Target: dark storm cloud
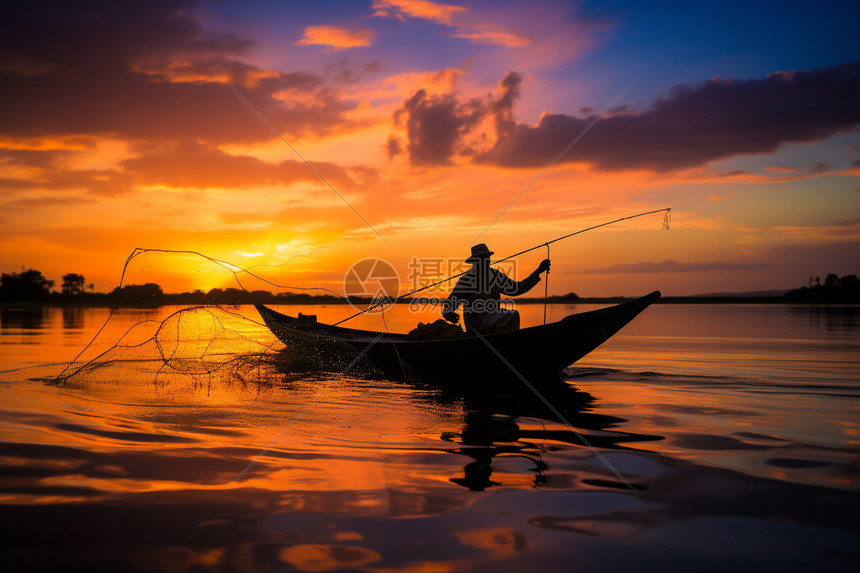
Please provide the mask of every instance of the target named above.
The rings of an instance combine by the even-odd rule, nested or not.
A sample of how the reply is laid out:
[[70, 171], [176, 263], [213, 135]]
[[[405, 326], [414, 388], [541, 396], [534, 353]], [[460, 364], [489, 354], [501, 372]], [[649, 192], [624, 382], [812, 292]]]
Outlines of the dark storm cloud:
[[252, 43], [238, 36], [207, 31], [190, 15], [196, 2], [56, 2], [18, 2], [0, 22], [0, 124], [7, 136], [30, 136], [52, 134], [109, 133], [123, 137], [150, 138], [186, 136], [212, 140], [249, 141], [270, 138], [271, 134], [219, 79], [228, 78], [279, 129], [288, 134], [307, 132], [324, 133], [343, 122], [342, 113], [355, 105], [341, 101], [333, 92], [320, 89], [322, 78], [314, 74], [271, 72], [239, 61]]
[[[742, 154], [770, 153], [783, 143], [813, 142], [852, 128], [860, 122], [860, 62], [827, 69], [775, 73], [762, 80], [736, 80], [717, 78], [692, 86], [679, 86], [640, 113], [625, 107], [613, 109], [564, 157], [564, 161], [589, 162], [602, 170], [645, 169], [665, 171], [702, 165], [710, 161]], [[460, 103], [451, 95], [429, 98], [420, 91], [406, 102], [400, 113], [406, 116], [409, 155], [413, 163], [446, 163], [455, 152], [468, 153], [460, 139], [482, 117], [491, 114], [496, 124], [497, 138], [490, 150], [474, 155], [475, 162], [514, 167], [545, 166], [588, 125], [595, 115], [579, 118], [562, 114], [545, 113], [536, 126], [517, 124], [513, 119], [512, 106], [519, 92], [520, 76], [510, 72], [500, 84], [501, 97]], [[816, 166], [819, 172], [828, 168], [824, 163]]]

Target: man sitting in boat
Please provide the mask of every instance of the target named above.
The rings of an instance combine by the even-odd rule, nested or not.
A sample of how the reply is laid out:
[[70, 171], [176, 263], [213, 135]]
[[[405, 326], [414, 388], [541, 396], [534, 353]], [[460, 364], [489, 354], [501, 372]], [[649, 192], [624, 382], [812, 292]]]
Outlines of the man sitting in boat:
[[534, 287], [540, 280], [540, 273], [550, 270], [550, 259], [543, 260], [535, 271], [522, 281], [517, 282], [490, 266], [490, 256], [494, 254], [485, 244], [479, 244], [472, 247], [470, 257], [465, 260], [473, 265], [459, 280], [443, 306], [443, 319], [455, 324], [459, 322], [458, 307], [463, 304], [464, 324], [468, 333], [488, 334], [519, 329], [520, 319], [518, 311], [502, 308], [500, 295], [515, 296], [524, 294]]

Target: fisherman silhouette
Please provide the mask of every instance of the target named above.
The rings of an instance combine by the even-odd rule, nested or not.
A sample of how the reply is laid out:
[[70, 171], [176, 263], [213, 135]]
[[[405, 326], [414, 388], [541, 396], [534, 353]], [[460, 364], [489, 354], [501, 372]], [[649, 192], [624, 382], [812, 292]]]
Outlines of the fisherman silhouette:
[[473, 265], [459, 280], [443, 306], [443, 318], [452, 323], [457, 324], [460, 318], [456, 311], [463, 304], [464, 325], [469, 334], [486, 334], [519, 329], [520, 319], [519, 314], [516, 310], [502, 308], [500, 295], [515, 296], [524, 294], [530, 290], [541, 280], [540, 273], [550, 270], [550, 259], [543, 260], [535, 271], [525, 279], [518, 282], [513, 280], [500, 271], [490, 267], [490, 256], [494, 254], [484, 243], [471, 247], [471, 256], [465, 260]]

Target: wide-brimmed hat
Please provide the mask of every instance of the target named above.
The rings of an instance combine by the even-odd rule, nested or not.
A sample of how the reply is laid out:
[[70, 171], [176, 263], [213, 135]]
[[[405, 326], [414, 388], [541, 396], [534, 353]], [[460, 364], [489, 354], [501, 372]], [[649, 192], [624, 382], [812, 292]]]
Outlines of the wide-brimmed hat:
[[489, 250], [486, 244], [482, 243], [471, 247], [471, 256], [465, 260], [468, 263], [473, 263], [478, 261], [481, 259], [488, 258], [495, 253]]

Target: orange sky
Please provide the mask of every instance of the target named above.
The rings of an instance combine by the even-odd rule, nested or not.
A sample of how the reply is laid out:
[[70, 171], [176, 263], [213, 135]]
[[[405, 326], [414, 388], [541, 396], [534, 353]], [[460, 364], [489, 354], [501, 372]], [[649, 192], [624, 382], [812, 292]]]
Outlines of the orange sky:
[[[675, 15], [676, 35], [660, 39], [683, 48], [672, 62], [651, 35], [646, 14], [589, 4], [488, 2], [374, 1], [300, 7], [261, 2], [248, 4], [180, 2], [106, 8], [58, 4], [55, 11], [24, 5], [7, 22], [0, 49], [0, 73], [4, 85], [0, 127], [0, 270], [13, 273], [32, 266], [59, 283], [62, 273], [81, 272], [102, 292], [117, 286], [124, 261], [134, 248], [193, 250], [242, 266], [273, 265], [259, 270], [277, 284], [342, 290], [344, 273], [354, 261], [373, 256], [392, 262], [408, 288], [409, 261], [418, 258], [464, 258], [480, 233], [573, 141], [577, 142], [481, 237], [500, 257], [601, 222], [663, 207], [673, 208], [671, 231], [662, 231], [660, 214], [594, 231], [552, 247], [551, 294], [574, 291], [584, 296], [635, 295], [657, 289], [674, 294], [790, 288], [804, 285], [810, 275], [860, 272], [860, 121], [858, 53], [842, 40], [853, 34], [845, 23], [830, 28], [830, 52], [795, 53], [787, 36], [775, 43], [765, 14], [738, 25], [763, 27], [746, 45], [717, 44]], [[160, 282], [169, 288], [231, 287], [230, 276], [178, 257], [169, 263], [161, 254], [131, 267], [126, 282]], [[231, 83], [335, 189], [329, 187], [223, 83]], [[518, 259], [523, 277], [546, 255], [540, 250]]]

